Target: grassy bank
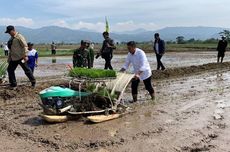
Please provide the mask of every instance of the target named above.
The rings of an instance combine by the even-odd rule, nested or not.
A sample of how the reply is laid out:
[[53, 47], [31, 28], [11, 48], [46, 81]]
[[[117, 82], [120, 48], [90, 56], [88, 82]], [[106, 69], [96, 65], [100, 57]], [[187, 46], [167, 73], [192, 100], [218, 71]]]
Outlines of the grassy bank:
[[[166, 44], [166, 48], [167, 52], [178, 52], [197, 51], [216, 51], [217, 44], [212, 43], [210, 44]], [[79, 47], [79, 45], [58, 45], [57, 48], [58, 48], [56, 56], [68, 56], [72, 55], [75, 49]], [[51, 56], [50, 45], [35, 45], [34, 47], [38, 50], [40, 58], [41, 57]], [[127, 50], [126, 45], [122, 44], [118, 45], [117, 44], [117, 49], [113, 52], [116, 54], [126, 54], [127, 52]], [[146, 52], [153, 52], [152, 44], [148, 43], [150, 44], [139, 44], [136, 46], [142, 49]], [[100, 50], [101, 46], [100, 44], [96, 45], [95, 46], [95, 52], [97, 52]], [[1, 47], [0, 49], [0, 57], [4, 57], [4, 53]]]

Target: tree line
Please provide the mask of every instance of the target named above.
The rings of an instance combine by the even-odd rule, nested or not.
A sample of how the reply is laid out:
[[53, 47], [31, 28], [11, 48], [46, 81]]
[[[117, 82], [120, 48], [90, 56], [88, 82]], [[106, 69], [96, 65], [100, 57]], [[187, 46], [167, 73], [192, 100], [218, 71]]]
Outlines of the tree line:
[[[186, 40], [184, 36], [178, 36], [177, 38], [176, 36], [176, 41], [167, 41], [168, 44], [183, 44], [198, 43], [205, 43], [203, 44], [208, 43], [217, 43], [219, 39], [215, 38], [212, 38], [204, 40], [197, 40], [194, 38], [193, 38]], [[230, 31], [228, 30], [224, 30], [220, 32], [219, 31], [219, 35], [222, 36], [220, 37], [225, 36], [227, 41], [230, 41]]]

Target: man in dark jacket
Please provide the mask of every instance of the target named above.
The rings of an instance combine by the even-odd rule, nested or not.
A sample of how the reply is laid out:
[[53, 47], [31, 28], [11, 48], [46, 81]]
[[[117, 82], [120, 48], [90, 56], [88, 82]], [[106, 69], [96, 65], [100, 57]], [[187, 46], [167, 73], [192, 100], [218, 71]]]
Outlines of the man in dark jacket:
[[225, 54], [228, 43], [225, 36], [222, 36], [222, 40], [220, 40], [217, 47], [218, 55], [217, 62], [219, 63], [220, 62], [220, 58], [221, 58], [221, 62], [222, 64]]
[[155, 42], [154, 40], [153, 48], [155, 52], [157, 60], [157, 70], [165, 70], [165, 68], [162, 62], [161, 63], [161, 58], [162, 58], [165, 52], [165, 43], [164, 41], [160, 39], [160, 37], [159, 33], [155, 33], [154, 38], [155, 36]]
[[103, 36], [105, 40], [104, 39], [103, 44], [101, 49], [100, 54], [103, 59], [105, 59], [105, 65], [104, 69], [108, 69], [113, 70], [113, 68], [111, 64], [111, 61], [113, 57], [113, 50], [116, 49], [114, 42], [109, 36], [109, 33], [108, 32], [104, 32], [103, 35]]

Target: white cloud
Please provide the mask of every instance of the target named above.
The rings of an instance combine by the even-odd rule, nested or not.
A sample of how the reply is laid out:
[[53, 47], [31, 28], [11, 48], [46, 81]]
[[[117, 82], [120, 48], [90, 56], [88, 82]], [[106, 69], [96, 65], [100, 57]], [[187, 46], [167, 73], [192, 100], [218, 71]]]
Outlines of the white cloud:
[[[80, 21], [76, 23], [69, 23], [64, 20], [56, 20], [51, 22], [52, 25], [64, 27], [74, 29], [87, 29], [98, 32], [103, 32], [105, 29], [105, 22], [99, 22], [93, 23]], [[153, 30], [159, 29], [159, 27], [154, 23], [137, 23], [131, 20], [129, 21], [121, 22], [110, 25], [110, 28], [111, 32], [117, 32], [130, 31], [138, 29]]]
[[131, 21], [124, 22], [120, 22], [110, 27], [113, 28], [110, 30], [118, 32], [127, 31], [132, 31], [138, 29], [153, 30], [155, 30], [159, 28], [155, 23], [135, 23], [134, 21], [130, 20]]
[[34, 25], [34, 23], [33, 19], [29, 18], [22, 17], [18, 18], [14, 18], [16, 19], [10, 18], [0, 18], [0, 21], [1, 25], [10, 25], [21, 26], [30, 27]]

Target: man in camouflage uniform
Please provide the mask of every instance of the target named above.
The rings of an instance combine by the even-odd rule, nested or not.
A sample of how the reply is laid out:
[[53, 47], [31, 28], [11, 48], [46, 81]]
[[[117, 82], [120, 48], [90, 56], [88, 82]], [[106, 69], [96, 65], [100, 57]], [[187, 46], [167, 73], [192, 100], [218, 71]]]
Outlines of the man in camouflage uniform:
[[86, 48], [89, 52], [89, 60], [90, 58], [89, 63], [89, 68], [93, 68], [94, 61], [94, 57], [95, 55], [93, 46], [92, 46], [90, 41], [87, 40], [86, 43]]
[[80, 49], [79, 47], [78, 49], [74, 51], [73, 58], [73, 67], [86, 67], [90, 68], [89, 65], [90, 58], [89, 57], [89, 52], [86, 48], [86, 42], [82, 40], [81, 43]]

